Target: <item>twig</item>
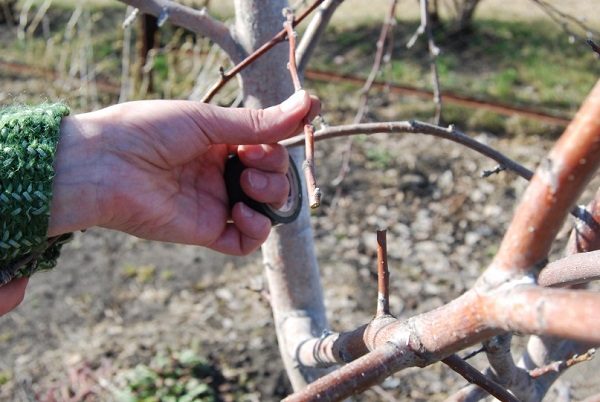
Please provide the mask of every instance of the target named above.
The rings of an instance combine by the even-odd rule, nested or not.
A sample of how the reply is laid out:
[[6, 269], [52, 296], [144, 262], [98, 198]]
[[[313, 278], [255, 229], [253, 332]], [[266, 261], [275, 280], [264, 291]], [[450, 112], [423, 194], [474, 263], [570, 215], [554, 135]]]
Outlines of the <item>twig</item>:
[[464, 356], [461, 358], [466, 361], [470, 359], [483, 352], [485, 352], [485, 347], [481, 347], [472, 351], [468, 353]]
[[[393, 133], [401, 133], [424, 134], [442, 138], [461, 144], [488, 157], [505, 166], [509, 170], [528, 180], [533, 176], [533, 172], [496, 150], [468, 136], [464, 133], [458, 130], [454, 126], [444, 127], [438, 126], [423, 122], [413, 120], [411, 121], [402, 121], [358, 124], [334, 126], [319, 130], [315, 134], [315, 141], [360, 134]], [[286, 146], [293, 146], [301, 144], [304, 140], [302, 136], [297, 136], [280, 142]]]
[[439, 80], [439, 75], [436, 61], [440, 51], [438, 47], [435, 44], [433, 37], [429, 15], [428, 4], [428, 0], [420, 0], [420, 7], [421, 21], [419, 26], [413, 35], [409, 40], [407, 44], [407, 48], [412, 48], [420, 36], [426, 33], [427, 37], [429, 54], [430, 54], [430, 66], [432, 78], [433, 94], [433, 99], [436, 109], [434, 119], [435, 124], [439, 124], [441, 119], [442, 109], [441, 92]]
[[591, 349], [586, 352], [580, 355], [576, 355], [566, 360], [559, 361], [553, 362], [545, 366], [534, 369], [528, 372], [532, 378], [536, 378], [552, 372], [557, 373], [564, 371], [569, 368], [579, 363], [585, 362], [589, 361], [593, 359], [595, 353], [595, 349]]
[[576, 36], [576, 34], [572, 32], [567, 21], [585, 31], [588, 36], [591, 32], [596, 35], [600, 35], [600, 33], [584, 23], [579, 19], [568, 14], [563, 12], [553, 5], [548, 2], [544, 0], [531, 0], [535, 3], [553, 20], [559, 25], [560, 25], [565, 32], [570, 35]]
[[[558, 116], [539, 110], [493, 101], [466, 96], [446, 91], [444, 94], [444, 102], [463, 107], [472, 109], [483, 110], [506, 116], [512, 116], [516, 115], [553, 125], [562, 126], [566, 126], [570, 123], [571, 118]], [[357, 85], [363, 87], [365, 80], [363, 77], [346, 74], [340, 74], [321, 70], [309, 69], [305, 71], [305, 79], [333, 83], [340, 83]], [[393, 93], [417, 97], [427, 99], [431, 99], [433, 91], [428, 90], [412, 86], [380, 81], [373, 82], [373, 88], [388, 90]]]
[[319, 187], [317, 187], [315, 176], [314, 165], [314, 127], [311, 123], [307, 123], [304, 125], [305, 141], [305, 154], [306, 158], [303, 164], [303, 169], [306, 181], [310, 207], [314, 209], [320, 206], [321, 198], [321, 191]]
[[[313, 209], [319, 207], [321, 200], [321, 191], [316, 182], [314, 162], [314, 127], [308, 119], [304, 119], [305, 149], [305, 160], [303, 164], [303, 169], [306, 181], [310, 207]], [[288, 66], [295, 90], [299, 92], [302, 88], [297, 68], [295, 55], [296, 51], [296, 34], [293, 29], [294, 23], [294, 16], [291, 10], [286, 10], [286, 19], [284, 26], [289, 42], [289, 62]]]
[[592, 49], [595, 52], [599, 55], [600, 55], [600, 46], [599, 46], [591, 39], [587, 39], [587, 42], [588, 44]]
[[378, 270], [377, 268], [378, 276], [378, 289], [377, 308], [376, 317], [382, 317], [380, 316], [390, 315], [389, 304], [389, 274], [387, 257], [386, 234], [386, 230], [377, 230], [377, 250]]
[[449, 366], [453, 370], [459, 374], [469, 382], [477, 385], [501, 401], [510, 402], [519, 402], [519, 400], [499, 384], [480, 372], [472, 366], [456, 355], [450, 355], [450, 356], [442, 360], [442, 362]]
[[[204, 96], [201, 101], [204, 102], [209, 102], [220, 89], [230, 80], [240, 72], [246, 68], [268, 51], [287, 37], [287, 30], [284, 28], [270, 40], [229, 70], [222, 73], [220, 78], [209, 90]], [[307, 8], [302, 14], [295, 19], [292, 25], [294, 27], [302, 21], [316, 8], [325, 0], [315, 0], [312, 5]]]
[[[363, 119], [366, 113], [369, 96], [369, 92], [373, 85], [377, 76], [380, 71], [384, 55], [386, 41], [395, 21], [395, 14], [398, 0], [391, 0], [390, 7], [384, 20], [376, 46], [377, 49], [371, 70], [364, 84], [360, 90], [360, 95], [359, 105], [353, 121], [354, 125], [360, 123]], [[341, 153], [342, 157], [342, 161], [340, 170], [337, 176], [332, 181], [332, 186], [339, 186], [342, 182], [350, 170], [350, 159], [352, 152], [354, 138], [350, 137]]]
[[386, 41], [395, 21], [395, 14], [398, 0], [391, 0], [390, 5], [380, 32], [380, 34], [376, 44], [377, 49], [371, 70], [363, 86], [360, 90], [361, 96], [359, 107], [353, 121], [353, 123], [357, 124], [361, 122], [364, 116], [368, 99], [368, 94], [381, 68], [384, 55]]

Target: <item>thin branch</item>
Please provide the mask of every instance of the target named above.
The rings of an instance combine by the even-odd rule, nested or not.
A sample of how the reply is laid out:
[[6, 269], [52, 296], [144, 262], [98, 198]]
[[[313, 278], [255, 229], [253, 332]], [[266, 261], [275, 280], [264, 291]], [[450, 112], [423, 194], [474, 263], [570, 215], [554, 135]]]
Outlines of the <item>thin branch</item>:
[[[571, 118], [563, 117], [547, 113], [543, 111], [509, 104], [470, 97], [446, 91], [444, 94], [444, 102], [467, 108], [479, 110], [485, 110], [505, 116], [512, 116], [516, 115], [553, 125], [562, 126], [566, 126], [570, 123]], [[307, 69], [304, 74], [307, 79], [312, 80], [331, 83], [339, 83], [350, 84], [363, 87], [366, 78], [347, 74], [342, 74], [312, 69]], [[373, 84], [373, 88], [388, 90], [393, 93], [411, 96], [430, 100], [434, 92], [413, 86], [396, 84], [377, 80]]]
[[[392, 133], [401, 133], [424, 134], [446, 139], [461, 144], [490, 158], [503, 165], [509, 170], [528, 180], [533, 176], [533, 172], [494, 149], [468, 136], [464, 133], [458, 130], [454, 126], [444, 127], [438, 126], [423, 122], [414, 121], [402, 121], [345, 125], [328, 127], [317, 131], [315, 134], [315, 141], [361, 134]], [[293, 146], [301, 144], [304, 141], [303, 136], [297, 136], [280, 142], [286, 146]]]
[[[390, 5], [382, 26], [379, 37], [376, 43], [377, 50], [371, 70], [360, 91], [360, 98], [358, 108], [352, 123], [356, 124], [360, 123], [363, 119], [366, 113], [369, 96], [369, 92], [373, 85], [377, 76], [380, 71], [384, 56], [385, 44], [395, 22], [395, 14], [398, 0], [391, 0]], [[341, 152], [341, 167], [339, 173], [332, 181], [333, 186], [339, 186], [350, 170], [350, 158], [352, 153], [353, 143], [353, 139], [351, 136]]]
[[599, 55], [600, 55], [600, 46], [595, 43], [592, 39], [587, 39], [588, 46], [589, 45], [592, 49], [593, 51]]
[[468, 360], [483, 352], [485, 352], [485, 347], [482, 346], [468, 353], [461, 358], [464, 360]]
[[[229, 70], [221, 74], [220, 80], [216, 82], [202, 98], [202, 102], [209, 102], [220, 89], [235, 76], [246, 68], [276, 45], [284, 40], [288, 36], [285, 27], [270, 40]], [[294, 20], [293, 27], [294, 27], [300, 23], [315, 9], [326, 0], [315, 0], [312, 5], [307, 8], [303, 13]]]
[[529, 375], [533, 378], [540, 377], [549, 373], [558, 373], [562, 372], [571, 367], [579, 363], [586, 362], [592, 360], [594, 356], [596, 349], [590, 349], [584, 353], [579, 355], [577, 354], [566, 360], [564, 360], [553, 362], [545, 366], [534, 369], [529, 372]]
[[600, 32], [595, 30], [580, 20], [580, 19], [573, 16], [560, 10], [555, 6], [544, 0], [531, 0], [535, 3], [553, 20], [568, 34], [575, 36], [577, 35], [570, 29], [569, 24], [573, 24], [586, 32], [587, 35], [593, 34], [597, 36], [600, 35]]
[[243, 54], [226, 25], [208, 15], [206, 9], [198, 10], [178, 3], [170, 0], [119, 0], [122, 2], [138, 9], [145, 14], [150, 14], [160, 19], [163, 23], [167, 19], [173, 24], [184, 28], [192, 32], [208, 37], [220, 46], [233, 62], [238, 62], [243, 56]]
[[551, 287], [564, 287], [588, 282], [600, 279], [600, 251], [594, 251], [590, 252], [573, 254], [549, 264], [541, 271], [538, 277], [538, 282], [540, 286]]
[[352, 123], [357, 124], [361, 122], [364, 116], [368, 99], [368, 94], [381, 68], [384, 54], [386, 40], [395, 22], [395, 16], [398, 0], [391, 0], [390, 5], [382, 26], [379, 37], [376, 43], [376, 49], [377, 49], [371, 70], [363, 86], [360, 90], [361, 98], [358, 110]]
[[495, 374], [503, 385], [511, 384], [516, 375], [517, 370], [519, 370], [515, 364], [511, 351], [511, 347], [512, 333], [505, 333], [491, 338], [483, 343], [485, 348], [487, 358]]
[[446, 365], [459, 374], [469, 382], [474, 384], [487, 391], [487, 392], [501, 401], [514, 402], [519, 402], [519, 400], [499, 384], [480, 372], [472, 366], [456, 355], [451, 355], [441, 361], [446, 364]]
[[376, 317], [380, 317], [386, 315], [390, 315], [389, 304], [389, 272], [387, 259], [386, 230], [377, 230], [377, 250], [378, 270], [377, 268], [378, 276], [378, 287], [377, 308]]
[[296, 33], [294, 30], [294, 14], [290, 10], [286, 10], [286, 20], [284, 23], [284, 28], [286, 32], [289, 44], [289, 58], [288, 67], [294, 87], [295, 91], [300, 91], [302, 87], [300, 80], [296, 63]]
[[436, 108], [435, 110], [434, 123], [439, 124], [441, 119], [442, 109], [441, 91], [440, 86], [438, 69], [436, 60], [441, 50], [435, 44], [432, 31], [428, 4], [428, 0], [420, 0], [420, 9], [421, 21], [419, 26], [416, 31], [406, 44], [407, 48], [412, 48], [421, 35], [426, 34], [427, 36], [428, 47], [430, 58], [430, 67], [432, 79], [433, 95], [433, 100]]
[[298, 68], [300, 72], [304, 72], [320, 38], [321, 38], [332, 16], [343, 0], [325, 0], [309, 23], [297, 48]]
[[[311, 208], [316, 208], [320, 205], [321, 191], [317, 185], [315, 175], [314, 152], [314, 127], [310, 121], [304, 118], [305, 150], [305, 160], [303, 164], [303, 169], [306, 181], [309, 200], [309, 204]], [[289, 43], [289, 61], [288, 66], [292, 80], [294, 85], [295, 91], [300, 91], [302, 87], [299, 76], [296, 63], [296, 34], [293, 29], [294, 23], [294, 15], [290, 10], [286, 10], [286, 22], [284, 22], [284, 28], [286, 32]]]

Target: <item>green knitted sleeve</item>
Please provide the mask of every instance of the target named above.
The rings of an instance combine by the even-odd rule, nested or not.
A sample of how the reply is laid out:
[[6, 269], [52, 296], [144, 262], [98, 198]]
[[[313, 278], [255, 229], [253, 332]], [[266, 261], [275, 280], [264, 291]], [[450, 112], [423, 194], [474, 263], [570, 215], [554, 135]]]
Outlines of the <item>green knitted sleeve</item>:
[[36, 271], [54, 268], [62, 244], [68, 236], [46, 239], [52, 193], [52, 182], [54, 175], [53, 161], [59, 136], [61, 118], [69, 114], [69, 109], [63, 104], [47, 104], [34, 107], [20, 106], [0, 109], [0, 285], [8, 282], [13, 278], [32, 275]]

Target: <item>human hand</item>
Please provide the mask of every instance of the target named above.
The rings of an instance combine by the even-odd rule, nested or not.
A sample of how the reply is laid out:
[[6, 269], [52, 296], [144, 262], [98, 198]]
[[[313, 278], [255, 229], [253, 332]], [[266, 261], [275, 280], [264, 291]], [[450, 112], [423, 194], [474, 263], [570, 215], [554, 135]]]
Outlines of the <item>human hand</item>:
[[269, 219], [241, 203], [236, 204], [230, 212], [223, 174], [227, 154], [235, 152], [248, 168], [242, 173], [241, 186], [251, 198], [267, 203], [282, 203], [286, 198], [290, 187], [285, 177], [288, 166], [287, 150], [276, 142], [293, 135], [301, 130], [303, 120], [308, 114], [312, 117], [318, 113], [319, 102], [309, 97], [305, 91], [299, 91], [283, 103], [263, 110], [233, 109], [186, 101], [140, 101], [113, 106], [96, 112], [64, 118], [57, 152], [50, 220], [48, 235], [52, 236], [97, 225], [126, 232], [147, 239], [201, 245], [227, 254], [244, 255], [256, 250], [267, 237], [271, 226]]
[[25, 294], [25, 290], [28, 282], [28, 278], [18, 278], [0, 287], [0, 316], [10, 311], [20, 304], [23, 299]]

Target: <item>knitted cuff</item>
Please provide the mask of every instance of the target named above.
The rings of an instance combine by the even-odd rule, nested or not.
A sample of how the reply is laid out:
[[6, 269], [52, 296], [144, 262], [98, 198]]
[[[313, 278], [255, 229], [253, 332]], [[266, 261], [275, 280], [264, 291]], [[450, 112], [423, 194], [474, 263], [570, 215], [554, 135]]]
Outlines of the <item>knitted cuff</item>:
[[0, 285], [5, 284], [13, 278], [32, 275], [36, 271], [54, 268], [61, 246], [69, 235], [50, 239], [46, 238], [52, 194], [52, 182], [54, 175], [53, 163], [59, 135], [61, 118], [69, 114], [69, 109], [63, 104], [48, 104], [35, 107], [19, 106], [0, 110]]

